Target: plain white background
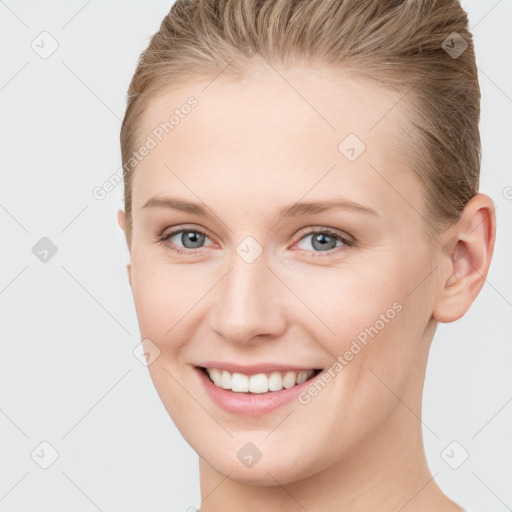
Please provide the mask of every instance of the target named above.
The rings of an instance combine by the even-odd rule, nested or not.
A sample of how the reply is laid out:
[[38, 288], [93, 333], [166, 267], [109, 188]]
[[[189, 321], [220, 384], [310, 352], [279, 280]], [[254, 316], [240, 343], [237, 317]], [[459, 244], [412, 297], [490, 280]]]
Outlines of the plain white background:
[[[132, 353], [140, 340], [136, 316], [126, 273], [128, 252], [115, 215], [123, 205], [121, 184], [103, 200], [96, 200], [92, 192], [120, 168], [119, 131], [125, 105], [125, 94], [138, 57], [172, 5], [172, 1], [0, 1], [1, 68], [0, 73], [1, 165], [0, 212], [2, 252], [0, 271], [1, 342], [0, 369], [0, 508], [3, 512], [82, 511], [184, 511], [199, 504], [197, 456], [183, 440], [160, 402], [146, 369]], [[467, 0], [463, 2], [474, 34], [482, 93], [481, 131], [483, 144], [481, 191], [491, 196], [497, 205], [498, 231], [494, 258], [486, 284], [467, 315], [454, 324], [440, 324], [432, 347], [424, 398], [424, 434], [428, 461], [437, 482], [451, 498], [476, 512], [506, 511], [512, 508], [512, 385], [510, 376], [512, 312], [511, 238], [512, 204], [511, 144], [512, 92], [512, 0]], [[47, 237], [58, 251], [44, 262], [34, 254], [42, 237]], [[58, 47], [51, 56], [40, 57], [58, 43]]]

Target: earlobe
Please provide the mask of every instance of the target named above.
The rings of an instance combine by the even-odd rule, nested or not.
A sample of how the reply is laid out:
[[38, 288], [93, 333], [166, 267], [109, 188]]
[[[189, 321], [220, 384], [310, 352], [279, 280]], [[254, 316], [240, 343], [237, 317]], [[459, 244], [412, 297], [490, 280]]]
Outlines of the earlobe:
[[496, 226], [495, 205], [489, 197], [483, 194], [476, 194], [467, 204], [457, 224], [450, 229], [449, 241], [444, 244], [443, 257], [449, 259], [442, 264], [443, 270], [439, 284], [440, 288], [432, 315], [435, 320], [443, 323], [452, 322], [462, 317], [467, 311], [478, 295], [485, 282], [488, 272], [494, 248]]

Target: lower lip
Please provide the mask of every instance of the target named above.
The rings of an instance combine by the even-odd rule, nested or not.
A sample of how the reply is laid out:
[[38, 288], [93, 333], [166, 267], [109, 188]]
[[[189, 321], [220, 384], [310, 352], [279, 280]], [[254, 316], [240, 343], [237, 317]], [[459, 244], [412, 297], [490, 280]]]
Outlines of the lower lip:
[[205, 389], [212, 401], [225, 410], [233, 414], [247, 416], [256, 416], [265, 414], [271, 412], [288, 403], [294, 400], [301, 391], [309, 387], [318, 375], [306, 381], [291, 388], [272, 392], [249, 394], [227, 390], [216, 386], [200, 368], [196, 367], [195, 369]]

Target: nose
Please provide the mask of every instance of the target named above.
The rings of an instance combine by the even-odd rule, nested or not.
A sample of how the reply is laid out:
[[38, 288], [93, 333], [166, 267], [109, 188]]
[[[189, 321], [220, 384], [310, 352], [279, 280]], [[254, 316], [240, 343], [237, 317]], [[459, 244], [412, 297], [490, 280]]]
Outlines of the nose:
[[248, 263], [235, 253], [232, 266], [216, 288], [216, 293], [214, 297], [215, 304], [210, 311], [210, 321], [212, 330], [230, 342], [236, 344], [249, 344], [266, 339], [273, 339], [282, 335], [286, 328], [285, 308], [283, 306], [283, 294], [282, 285], [273, 273], [267, 266], [267, 261], [264, 253], [252, 263]]

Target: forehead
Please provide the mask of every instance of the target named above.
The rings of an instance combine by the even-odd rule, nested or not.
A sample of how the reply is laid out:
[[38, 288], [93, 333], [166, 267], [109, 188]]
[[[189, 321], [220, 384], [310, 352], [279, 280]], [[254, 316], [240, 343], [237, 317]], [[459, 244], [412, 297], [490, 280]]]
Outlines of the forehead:
[[422, 203], [422, 190], [407, 164], [400, 141], [403, 136], [405, 102], [400, 101], [405, 91], [394, 91], [376, 84], [322, 68], [296, 67], [284, 71], [268, 67], [261, 67], [241, 78], [220, 75], [172, 89], [149, 101], [138, 128], [138, 140], [141, 145], [149, 136], [155, 146], [137, 166], [133, 182], [133, 210], [139, 208], [152, 194], [179, 191], [192, 200], [236, 201], [240, 204], [258, 204], [265, 197], [286, 203], [298, 199], [307, 193], [310, 200], [323, 198], [337, 190], [354, 200], [369, 204], [374, 208], [405, 208], [403, 194], [408, 195], [408, 202]]

